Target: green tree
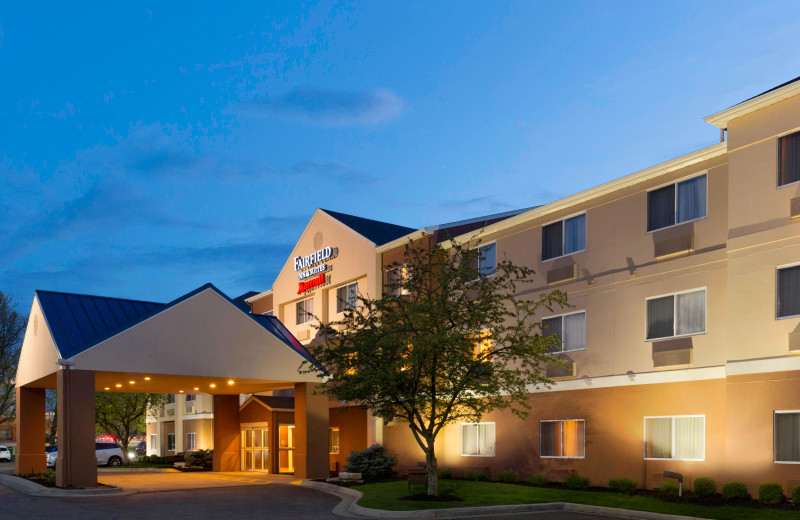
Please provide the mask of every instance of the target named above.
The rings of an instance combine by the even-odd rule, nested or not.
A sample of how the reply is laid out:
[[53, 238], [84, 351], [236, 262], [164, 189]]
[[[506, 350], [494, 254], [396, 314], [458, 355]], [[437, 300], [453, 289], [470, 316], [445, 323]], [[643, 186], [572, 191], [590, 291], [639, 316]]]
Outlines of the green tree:
[[[567, 306], [566, 295], [558, 290], [539, 295], [531, 289], [534, 271], [506, 260], [498, 262], [495, 269], [481, 268], [481, 253], [477, 243], [452, 243], [446, 249], [439, 245], [426, 247], [410, 243], [406, 246], [403, 262], [392, 265], [383, 296], [375, 299], [359, 294], [357, 307], [345, 311], [341, 320], [319, 325], [323, 342], [314, 349], [314, 358], [331, 376], [322, 375], [321, 392], [337, 399], [365, 406], [374, 414], [388, 420], [396, 418], [407, 422], [416, 441], [424, 453], [428, 473], [427, 494], [438, 495], [437, 461], [435, 454], [435, 440], [445, 425], [460, 422], [475, 422], [490, 411], [509, 409], [521, 418], [527, 416], [529, 386], [547, 385], [545, 366], [561, 363], [547, 353], [561, 347], [557, 337], [542, 334], [543, 324], [535, 318], [539, 312]], [[305, 365], [302, 370], [313, 371], [317, 367]]]
[[14, 422], [16, 414], [16, 388], [14, 383], [21, 347], [21, 343], [27, 323], [27, 318], [16, 311], [16, 303], [12, 297], [0, 291], [0, 424]]
[[124, 462], [129, 464], [128, 453], [128, 447], [132, 438], [146, 433], [146, 416], [148, 412], [152, 413], [166, 403], [168, 394], [125, 393], [119, 392], [97, 392], [95, 400], [96, 408], [96, 430], [98, 434], [111, 434], [126, 456]]

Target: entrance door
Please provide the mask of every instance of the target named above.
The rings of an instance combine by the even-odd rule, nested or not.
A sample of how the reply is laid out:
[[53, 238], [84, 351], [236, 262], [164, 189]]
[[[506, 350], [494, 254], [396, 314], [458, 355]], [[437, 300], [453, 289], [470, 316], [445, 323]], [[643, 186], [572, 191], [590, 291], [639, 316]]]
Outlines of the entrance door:
[[246, 428], [241, 430], [241, 465], [242, 471], [252, 471], [269, 472], [269, 429], [257, 427], [258, 428]]
[[279, 447], [278, 452], [279, 458], [278, 465], [280, 473], [294, 473], [293, 454], [295, 448], [294, 439], [294, 432], [295, 426], [288, 424], [281, 424], [279, 427]]

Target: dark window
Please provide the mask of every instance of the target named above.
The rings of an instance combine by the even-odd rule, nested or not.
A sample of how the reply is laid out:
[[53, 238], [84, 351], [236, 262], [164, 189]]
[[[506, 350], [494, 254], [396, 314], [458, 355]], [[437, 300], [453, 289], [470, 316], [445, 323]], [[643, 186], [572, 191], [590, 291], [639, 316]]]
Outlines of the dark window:
[[800, 131], [780, 138], [778, 142], [779, 158], [778, 184], [781, 186], [800, 181]]
[[581, 214], [561, 221], [556, 222], [543, 227], [542, 254], [542, 260], [546, 260], [557, 257], [566, 255], [585, 250], [586, 246], [586, 214]]
[[563, 255], [563, 220], [549, 225], [544, 226], [542, 230], [543, 234], [542, 248], [542, 259], [545, 260]]
[[707, 216], [706, 200], [707, 196], [707, 175], [701, 175], [696, 177], [670, 185], [648, 192], [647, 230], [652, 231], [677, 224], [698, 219]]
[[348, 309], [356, 308], [358, 301], [358, 283], [353, 283], [337, 289], [337, 313], [341, 313]]
[[667, 297], [652, 299], [647, 301], [647, 318], [648, 322], [647, 331], [647, 339], [670, 337], [674, 335], [674, 296], [667, 296]]
[[784, 317], [800, 315], [800, 265], [791, 267], [778, 269], [778, 296], [777, 309], [778, 317]]
[[706, 289], [700, 289], [651, 299], [647, 300], [647, 340], [703, 333], [705, 332], [706, 310]]
[[648, 193], [648, 224], [647, 229], [650, 231], [673, 225], [675, 222], [675, 186], [671, 185], [655, 190]]

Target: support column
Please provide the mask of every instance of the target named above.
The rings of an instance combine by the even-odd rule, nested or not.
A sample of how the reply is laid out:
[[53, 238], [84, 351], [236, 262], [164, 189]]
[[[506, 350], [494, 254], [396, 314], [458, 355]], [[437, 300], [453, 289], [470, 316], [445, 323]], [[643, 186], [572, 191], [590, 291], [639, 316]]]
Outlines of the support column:
[[325, 478], [329, 476], [328, 431], [329, 427], [329, 408], [327, 396], [313, 393], [320, 384], [312, 383], [296, 383], [295, 388], [295, 443], [294, 460], [295, 476], [306, 479], [317, 478]]
[[214, 395], [213, 400], [213, 435], [214, 449], [212, 470], [216, 472], [240, 471], [240, 435], [238, 395]]
[[95, 371], [62, 369], [57, 372], [58, 427], [58, 455], [56, 461], [56, 486], [64, 488], [87, 487], [97, 487], [97, 462], [95, 448]]
[[157, 442], [155, 447], [157, 456], [162, 457], [166, 456], [166, 436], [165, 421], [161, 417], [157, 423]]
[[47, 390], [43, 388], [16, 387], [16, 438], [15, 473], [24, 473], [41, 472], [46, 470], [45, 446], [46, 426], [45, 416], [46, 412], [45, 399]]
[[184, 440], [183, 417], [185, 409], [185, 398], [183, 394], [175, 394], [175, 420], [174, 424], [175, 444], [175, 454], [179, 453], [184, 451]]
[[383, 419], [380, 417], [376, 417], [367, 409], [367, 446], [371, 446], [375, 444], [383, 444]]

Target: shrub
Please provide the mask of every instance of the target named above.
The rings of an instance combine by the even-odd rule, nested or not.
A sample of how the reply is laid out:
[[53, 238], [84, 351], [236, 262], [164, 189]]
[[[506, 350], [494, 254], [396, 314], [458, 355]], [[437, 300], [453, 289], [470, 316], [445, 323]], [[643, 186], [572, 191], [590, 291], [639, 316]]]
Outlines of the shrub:
[[768, 483], [764, 483], [759, 487], [758, 498], [761, 503], [771, 505], [779, 504], [784, 500], [783, 489], [779, 483], [772, 482]]
[[518, 477], [516, 473], [512, 471], [505, 471], [497, 474], [497, 480], [500, 482], [513, 483], [517, 481]]
[[547, 486], [549, 482], [547, 477], [541, 474], [537, 474], [530, 477], [529, 481], [532, 485], [542, 487]]
[[348, 472], [361, 473], [364, 480], [375, 480], [389, 478], [395, 474], [394, 467], [397, 463], [397, 457], [388, 453], [388, 449], [384, 446], [379, 444], [375, 444], [360, 452], [353, 450], [346, 460], [345, 468]]
[[440, 478], [443, 479], [449, 480], [454, 478], [454, 471], [451, 469], [445, 469], [440, 471]]
[[201, 466], [205, 469], [211, 469], [213, 462], [213, 450], [201, 450], [186, 452], [184, 458], [184, 462], [190, 466]]
[[564, 485], [569, 489], [576, 490], [584, 490], [589, 488], [590, 482], [589, 478], [580, 477], [576, 475], [568, 476], [564, 481]]
[[714, 479], [710, 477], [698, 477], [694, 479], [693, 486], [693, 492], [697, 497], [702, 498], [714, 495], [716, 492], [716, 483]]
[[800, 485], [793, 487], [793, 488], [791, 492], [791, 498], [792, 502], [795, 507], [800, 507]]
[[609, 482], [609, 488], [619, 492], [625, 492], [629, 493], [635, 491], [637, 488], [637, 483], [629, 479], [625, 478], [618, 479], [611, 479]]
[[731, 481], [724, 485], [722, 493], [725, 500], [731, 501], [748, 499], [749, 495], [745, 484], [738, 481]]
[[679, 486], [677, 482], [669, 480], [671, 481], [665, 481], [660, 485], [659, 490], [660, 493], [665, 496], [677, 496], [679, 493]]
[[142, 463], [144, 460], [144, 456], [140, 455], [137, 457], [137, 461], [140, 463]]
[[467, 479], [475, 481], [488, 481], [490, 480], [488, 472], [476, 471], [467, 472], [466, 477]]

